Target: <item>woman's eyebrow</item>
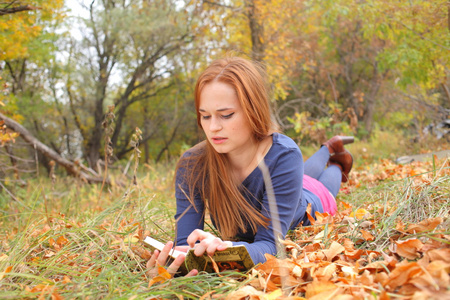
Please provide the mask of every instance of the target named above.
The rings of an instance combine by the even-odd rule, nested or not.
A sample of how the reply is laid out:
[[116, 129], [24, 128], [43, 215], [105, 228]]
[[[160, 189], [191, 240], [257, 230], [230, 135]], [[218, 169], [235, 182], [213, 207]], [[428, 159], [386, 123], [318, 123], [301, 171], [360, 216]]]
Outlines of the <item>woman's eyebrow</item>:
[[[233, 108], [222, 108], [215, 110], [218, 111], [220, 112], [223, 111], [233, 110]], [[206, 112], [206, 110], [199, 108], [199, 111], [202, 112]]]

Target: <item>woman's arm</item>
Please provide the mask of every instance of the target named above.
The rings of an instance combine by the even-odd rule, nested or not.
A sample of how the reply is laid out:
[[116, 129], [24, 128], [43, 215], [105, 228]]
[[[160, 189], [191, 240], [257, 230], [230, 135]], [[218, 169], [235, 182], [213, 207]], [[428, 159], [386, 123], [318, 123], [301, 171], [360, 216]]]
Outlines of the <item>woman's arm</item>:
[[175, 240], [177, 246], [184, 245], [188, 245], [187, 238], [195, 229], [204, 229], [204, 204], [199, 195], [195, 193], [196, 197], [192, 200], [195, 206], [187, 199], [191, 196], [190, 185], [186, 182], [185, 169], [180, 167], [177, 171], [175, 183], [176, 211], [175, 217], [176, 227], [176, 235]]
[[269, 168], [270, 175], [277, 207], [278, 215], [272, 219], [270, 212], [269, 198], [266, 190], [264, 193], [262, 201], [262, 214], [270, 220], [268, 228], [260, 226], [257, 231], [253, 243], [239, 242], [234, 242], [233, 245], [245, 245], [255, 264], [266, 261], [264, 254], [267, 253], [275, 255], [277, 251], [276, 247], [274, 231], [274, 222], [279, 222], [281, 229], [280, 237], [284, 238], [292, 225], [300, 220], [304, 217], [306, 209], [306, 204], [302, 199], [303, 160], [300, 150], [295, 149], [287, 150], [278, 157], [276, 161], [272, 162], [266, 162]]

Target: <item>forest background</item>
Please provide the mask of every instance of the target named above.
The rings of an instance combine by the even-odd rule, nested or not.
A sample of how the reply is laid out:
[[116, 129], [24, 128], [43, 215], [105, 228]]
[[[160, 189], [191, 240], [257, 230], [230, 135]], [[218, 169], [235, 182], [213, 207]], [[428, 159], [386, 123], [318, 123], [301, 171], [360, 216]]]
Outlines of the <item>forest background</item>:
[[[15, 1], [0, 1], [0, 138], [0, 206], [3, 216], [2, 224], [16, 224], [5, 229], [5, 240], [13, 239], [12, 234], [28, 228], [41, 217], [59, 213], [65, 218], [91, 209], [95, 212], [111, 209], [118, 198], [127, 200], [141, 181], [138, 199], [152, 197], [150, 191], [171, 197], [166, 179], [172, 176], [173, 163], [181, 153], [204, 138], [197, 127], [193, 98], [195, 81], [199, 74], [212, 60], [228, 55], [244, 56], [263, 63], [269, 75], [274, 115], [284, 132], [297, 142], [306, 156], [334, 134], [354, 135], [358, 141], [351, 148], [355, 158], [355, 168], [366, 169], [384, 159], [395, 160], [398, 156], [448, 149], [448, 122], [450, 110], [450, 7], [448, 1], [327, 0], [319, 1], [295, 0], [229, 0], [201, 1], [137, 0], [47, 1], [43, 0]], [[364, 179], [373, 182], [373, 176], [351, 180], [348, 186], [359, 187]], [[12, 247], [8, 243], [1, 252], [10, 253]], [[392, 164], [384, 162], [383, 166], [394, 169]], [[43, 288], [34, 292], [49, 291]]]

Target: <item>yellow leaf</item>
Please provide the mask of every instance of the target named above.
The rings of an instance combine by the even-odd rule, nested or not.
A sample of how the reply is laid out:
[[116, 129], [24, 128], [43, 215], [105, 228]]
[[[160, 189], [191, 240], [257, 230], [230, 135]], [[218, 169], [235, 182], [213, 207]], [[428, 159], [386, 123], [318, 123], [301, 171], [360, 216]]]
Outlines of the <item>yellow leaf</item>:
[[130, 236], [124, 239], [125, 244], [126, 243], [130, 243], [135, 244], [139, 242], [139, 238], [135, 236], [131, 236], [130, 238]]
[[325, 230], [322, 230], [322, 231], [318, 233], [318, 234], [314, 236], [313, 241], [314, 242], [321, 242], [323, 239], [325, 235]]
[[357, 212], [353, 213], [353, 211], [350, 215], [350, 217], [354, 217], [359, 220], [363, 219], [365, 215], [371, 214], [366, 210], [361, 208], [355, 211]]
[[282, 296], [282, 292], [281, 289], [278, 289], [265, 296], [265, 299], [269, 300], [273, 300], [277, 299], [277, 298]]

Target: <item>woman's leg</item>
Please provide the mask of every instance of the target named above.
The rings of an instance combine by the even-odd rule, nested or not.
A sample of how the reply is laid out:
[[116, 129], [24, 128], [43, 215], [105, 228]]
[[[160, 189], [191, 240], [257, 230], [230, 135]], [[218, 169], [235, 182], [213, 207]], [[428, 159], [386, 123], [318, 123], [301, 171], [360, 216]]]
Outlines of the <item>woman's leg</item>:
[[341, 184], [342, 175], [342, 171], [340, 167], [332, 163], [329, 167], [322, 172], [317, 180], [321, 182], [330, 192], [333, 196], [335, 198], [339, 191]]
[[319, 178], [324, 170], [329, 160], [330, 156], [330, 154], [328, 148], [323, 146], [308, 159], [306, 161], [304, 164], [304, 174], [316, 179], [320, 179]]

